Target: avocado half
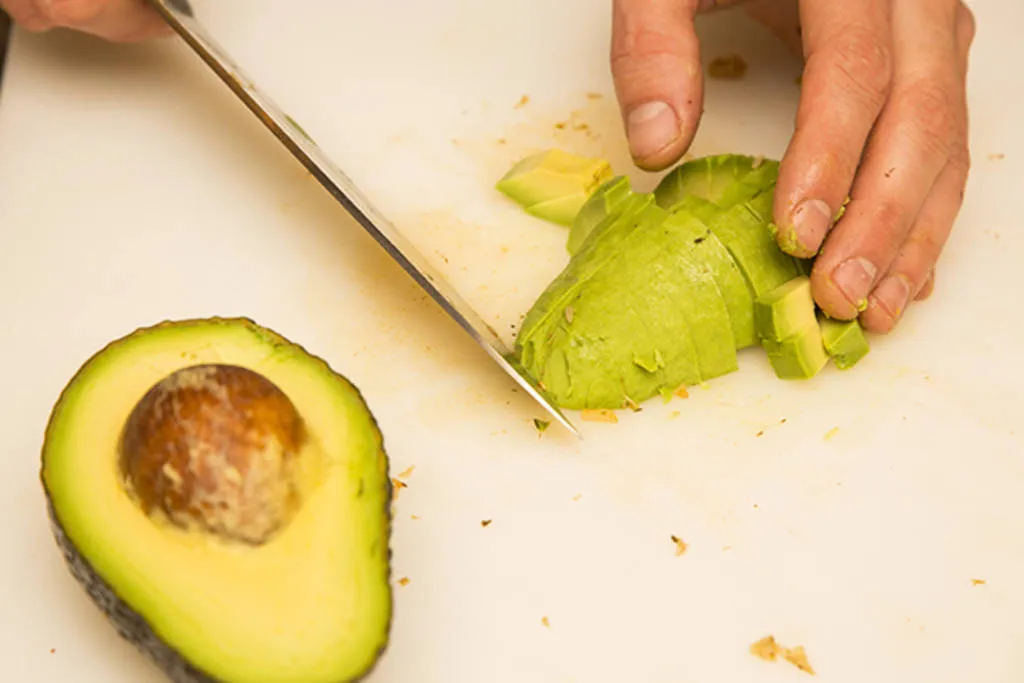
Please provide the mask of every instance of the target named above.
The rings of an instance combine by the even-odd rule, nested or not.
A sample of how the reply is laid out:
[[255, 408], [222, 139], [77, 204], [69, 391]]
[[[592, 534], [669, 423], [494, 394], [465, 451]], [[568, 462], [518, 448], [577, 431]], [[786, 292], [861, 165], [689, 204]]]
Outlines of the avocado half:
[[53, 532], [71, 573], [124, 638], [146, 654], [175, 683], [338, 683], [359, 680], [371, 671], [387, 646], [392, 615], [390, 575], [391, 487], [381, 431], [359, 391], [318, 357], [248, 319], [213, 319], [161, 323], [114, 341], [88, 360], [65, 388], [51, 414], [42, 451], [41, 479]]

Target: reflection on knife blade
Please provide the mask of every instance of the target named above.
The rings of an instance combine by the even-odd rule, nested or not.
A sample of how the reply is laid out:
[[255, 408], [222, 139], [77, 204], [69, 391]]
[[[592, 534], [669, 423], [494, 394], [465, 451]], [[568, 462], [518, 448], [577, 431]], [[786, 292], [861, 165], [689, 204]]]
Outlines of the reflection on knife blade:
[[188, 0], [149, 0], [172, 27], [218, 76], [355, 219], [431, 296], [456, 322], [476, 340], [499, 366], [512, 377], [563, 426], [580, 438], [579, 432], [545, 394], [538, 384], [529, 376], [494, 330], [434, 270], [427, 261], [384, 215], [376, 209], [348, 177], [338, 168], [294, 120], [282, 111], [272, 99], [260, 91], [223, 49], [206, 32], [196, 19]]

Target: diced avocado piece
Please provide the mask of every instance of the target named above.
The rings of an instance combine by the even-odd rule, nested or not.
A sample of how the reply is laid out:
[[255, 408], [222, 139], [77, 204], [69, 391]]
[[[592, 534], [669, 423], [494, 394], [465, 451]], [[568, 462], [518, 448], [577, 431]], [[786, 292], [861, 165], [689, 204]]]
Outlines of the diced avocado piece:
[[709, 227], [708, 223], [718, 211], [711, 203], [691, 196], [684, 199], [665, 222], [670, 223], [687, 223], [691, 225], [691, 239], [685, 240], [695, 262], [705, 264], [710, 271], [725, 303], [731, 323], [733, 337], [737, 350], [757, 345], [758, 341], [754, 326], [753, 309], [753, 290], [727, 249]]
[[806, 276], [799, 276], [780, 286], [768, 293], [757, 298], [754, 307], [755, 328], [759, 338], [780, 341], [788, 338], [804, 328], [817, 322], [816, 307], [811, 290], [810, 279]]
[[[562, 407], [572, 409], [618, 409], [630, 402], [640, 403], [663, 390], [700, 383], [702, 377], [699, 355], [684, 308], [697, 287], [714, 285], [707, 274], [693, 271], [675, 230], [664, 231], [663, 224], [667, 214], [649, 201], [638, 213], [628, 217], [628, 211], [593, 232], [560, 275], [528, 312], [515, 346], [525, 370], [543, 383], [552, 399]], [[730, 334], [725, 306], [721, 303], [725, 334]], [[632, 204], [641, 194], [626, 200]], [[695, 276], [699, 285], [690, 284]]]
[[[556, 149], [552, 149], [525, 157], [515, 164], [496, 184], [497, 189], [527, 210], [537, 205], [573, 196], [582, 195], [581, 205], [597, 187], [613, 176], [609, 161], [575, 155]], [[553, 212], [559, 216], [568, 210], [565, 206]]]
[[728, 250], [748, 281], [756, 298], [764, 295], [801, 274], [794, 259], [780, 250], [768, 227], [772, 210], [774, 187], [740, 204], [735, 205], [716, 214], [709, 221], [709, 227]]
[[589, 197], [585, 192], [579, 192], [536, 204], [525, 208], [526, 212], [534, 216], [565, 227], [570, 227], [579, 211]]
[[793, 335], [781, 341], [763, 338], [762, 343], [776, 376], [781, 379], [787, 380], [812, 378], [825, 367], [829, 358], [823, 344], [821, 329], [816, 322], [798, 331]]
[[118, 631], [175, 683], [335, 683], [358, 680], [369, 673], [387, 644], [392, 612], [389, 555], [391, 486], [381, 432], [358, 390], [321, 360], [273, 332], [244, 319], [207, 319], [164, 323], [137, 331], [108, 345], [85, 363], [61, 393], [47, 424], [41, 459], [41, 482], [54, 535], [72, 575]]
[[567, 249], [570, 254], [575, 253], [586, 238], [597, 226], [611, 214], [617, 211], [621, 204], [633, 193], [629, 178], [625, 176], [618, 176], [606, 182], [594, 191], [575, 215], [567, 241]]
[[857, 319], [846, 321], [836, 320], [819, 313], [819, 321], [824, 345], [827, 353], [833, 360], [837, 368], [845, 370], [851, 368], [867, 355], [871, 349], [861, 326]]
[[724, 209], [746, 200], [775, 183], [779, 165], [777, 161], [760, 159], [744, 155], [726, 154], [706, 156], [688, 161], [678, 166], [664, 176], [654, 191], [658, 205], [671, 212], [685, 197], [695, 197], [706, 200]]

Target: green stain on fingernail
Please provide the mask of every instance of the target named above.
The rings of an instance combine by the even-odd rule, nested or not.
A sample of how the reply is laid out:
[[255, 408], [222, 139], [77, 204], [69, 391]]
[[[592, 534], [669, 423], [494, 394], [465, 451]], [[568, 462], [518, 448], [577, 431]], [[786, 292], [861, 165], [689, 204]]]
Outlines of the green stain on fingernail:
[[858, 301], [856, 308], [860, 312], [865, 311], [868, 307], [868, 302], [865, 298]]

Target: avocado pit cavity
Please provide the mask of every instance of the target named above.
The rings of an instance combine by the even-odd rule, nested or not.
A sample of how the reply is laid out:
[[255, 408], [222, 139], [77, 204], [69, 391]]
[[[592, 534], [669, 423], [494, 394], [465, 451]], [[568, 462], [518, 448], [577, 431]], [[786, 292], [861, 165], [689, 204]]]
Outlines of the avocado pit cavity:
[[252, 370], [233, 365], [209, 364], [182, 368], [155, 384], [136, 405], [126, 423], [121, 442], [120, 463], [127, 490], [148, 516], [165, 519], [182, 528], [200, 530], [227, 539], [261, 545], [286, 525], [301, 504], [297, 480], [300, 452], [307, 437], [304, 423], [290, 399], [272, 382]]

